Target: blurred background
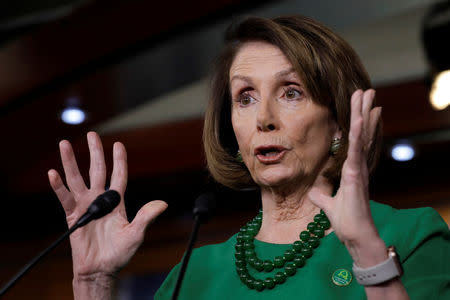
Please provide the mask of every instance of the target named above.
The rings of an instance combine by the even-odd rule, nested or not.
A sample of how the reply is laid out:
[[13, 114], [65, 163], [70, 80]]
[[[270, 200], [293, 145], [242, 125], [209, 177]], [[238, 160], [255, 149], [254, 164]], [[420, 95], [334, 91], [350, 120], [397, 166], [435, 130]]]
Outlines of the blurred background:
[[[238, 230], [259, 208], [257, 191], [235, 192], [213, 183], [206, 172], [201, 140], [203, 114], [207, 99], [208, 80], [211, 64], [223, 45], [223, 31], [234, 19], [247, 15], [270, 16], [301, 14], [315, 18], [342, 35], [360, 55], [372, 79], [383, 114], [385, 143], [381, 161], [371, 184], [371, 198], [398, 208], [435, 207], [448, 224], [450, 217], [450, 112], [447, 106], [450, 99], [445, 70], [450, 69], [448, 41], [450, 18], [449, 1], [417, 0], [382, 0], [250, 1], [228, 0], [207, 1], [79, 0], [5, 0], [0, 3], [0, 188], [0, 285], [4, 284], [30, 259], [66, 230], [64, 212], [48, 184], [47, 171], [52, 168], [62, 171], [58, 150], [58, 141], [68, 138], [73, 144], [82, 173], [87, 177], [89, 162], [86, 134], [89, 130], [96, 130], [102, 137], [110, 173], [112, 145], [115, 141], [122, 141], [128, 149], [129, 181], [126, 197], [127, 210], [130, 221], [142, 205], [153, 199], [163, 199], [169, 203], [169, 208], [148, 231], [145, 242], [130, 263], [121, 273], [119, 299], [151, 299], [154, 291], [174, 264], [181, 259], [192, 225], [192, 208], [195, 198], [205, 189], [214, 190], [219, 199], [215, 217], [200, 229], [198, 245], [222, 242]], [[8, 292], [4, 299], [72, 299], [71, 283], [72, 273], [69, 243], [65, 242]]]

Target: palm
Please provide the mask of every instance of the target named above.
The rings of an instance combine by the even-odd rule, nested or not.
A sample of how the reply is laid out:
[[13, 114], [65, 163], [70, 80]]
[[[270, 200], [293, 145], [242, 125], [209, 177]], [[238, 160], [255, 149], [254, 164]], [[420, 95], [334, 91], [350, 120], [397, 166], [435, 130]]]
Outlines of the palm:
[[[75, 231], [71, 236], [72, 252], [74, 257], [74, 261], [78, 261], [75, 272], [83, 274], [89, 273], [93, 270], [109, 273], [115, 272], [114, 265], [110, 263], [114, 261], [115, 257], [119, 258], [124, 261], [115, 261], [119, 266], [125, 264], [129, 257], [121, 256], [117, 257], [117, 253], [122, 253], [124, 245], [125, 239], [128, 235], [126, 233], [129, 224], [125, 217], [118, 212], [119, 209], [115, 209], [112, 213], [98, 220], [94, 221], [94, 224], [90, 224]], [[81, 209], [66, 217], [68, 224], [74, 224], [76, 220], [84, 213]], [[89, 192], [86, 198], [93, 199], [102, 192], [97, 193]]]

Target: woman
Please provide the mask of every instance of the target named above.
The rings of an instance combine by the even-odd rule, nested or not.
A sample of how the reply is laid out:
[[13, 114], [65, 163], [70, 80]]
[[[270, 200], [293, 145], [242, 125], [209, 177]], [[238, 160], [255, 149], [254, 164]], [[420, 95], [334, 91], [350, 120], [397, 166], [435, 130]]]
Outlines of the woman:
[[[225, 243], [199, 248], [194, 251], [184, 280], [179, 299], [269, 299], [277, 298], [341, 299], [413, 299], [433, 295], [447, 299], [450, 295], [450, 266], [444, 252], [450, 250], [448, 229], [435, 211], [426, 209], [400, 211], [369, 201], [368, 192], [369, 171], [374, 167], [380, 147], [380, 108], [373, 107], [374, 94], [367, 75], [357, 56], [348, 44], [324, 26], [306, 17], [286, 17], [273, 19], [250, 18], [230, 29], [227, 35], [227, 46], [217, 62], [211, 86], [212, 94], [205, 119], [204, 136], [205, 151], [210, 172], [216, 180], [233, 189], [257, 185], [261, 189], [262, 212]], [[113, 213], [75, 232], [71, 238], [74, 269], [73, 287], [76, 299], [109, 299], [113, 296], [114, 277], [132, 256], [141, 242], [146, 226], [167, 208], [163, 201], [151, 201], [139, 211], [132, 223], [127, 223], [123, 201]], [[69, 226], [84, 212], [90, 201], [105, 190], [105, 166], [101, 141], [95, 133], [88, 133], [88, 142], [91, 156], [90, 189], [86, 188], [79, 173], [70, 144], [66, 140], [60, 143], [61, 156], [70, 193], [55, 170], [49, 171], [49, 179], [66, 212]], [[114, 146], [114, 165], [110, 188], [124, 193], [127, 175], [125, 147], [117, 142]], [[170, 299], [178, 272], [178, 265], [169, 275], [156, 295], [156, 299]], [[388, 249], [386, 245], [395, 245], [398, 250]], [[399, 253], [400, 259], [388, 258]]]

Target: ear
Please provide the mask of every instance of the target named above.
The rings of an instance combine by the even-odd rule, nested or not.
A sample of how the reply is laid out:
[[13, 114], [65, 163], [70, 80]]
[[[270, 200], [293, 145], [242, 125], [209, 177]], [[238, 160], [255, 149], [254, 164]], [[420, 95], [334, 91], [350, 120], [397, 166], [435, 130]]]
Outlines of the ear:
[[338, 138], [342, 138], [342, 131], [341, 129], [335, 120], [332, 120], [331, 123], [331, 133], [332, 139]]
[[342, 130], [338, 127], [337, 127], [334, 133], [333, 138], [340, 138], [338, 139], [342, 138]]

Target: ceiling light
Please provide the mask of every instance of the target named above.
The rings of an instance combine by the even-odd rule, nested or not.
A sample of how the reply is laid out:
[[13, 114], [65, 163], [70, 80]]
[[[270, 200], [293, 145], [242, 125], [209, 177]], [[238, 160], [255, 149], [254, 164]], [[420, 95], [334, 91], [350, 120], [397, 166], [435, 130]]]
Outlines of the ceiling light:
[[445, 109], [450, 103], [450, 54], [450, 43], [448, 43], [448, 37], [450, 33], [450, 1], [446, 0], [437, 2], [431, 6], [429, 11], [425, 16], [422, 25], [422, 37], [425, 54], [430, 66], [430, 77], [434, 78], [429, 96], [432, 107], [437, 110]]
[[86, 118], [86, 115], [84, 111], [79, 108], [75, 107], [68, 107], [63, 110], [61, 114], [61, 118], [63, 122], [67, 124], [76, 125], [80, 124], [84, 122]]
[[411, 144], [405, 143], [400, 143], [395, 145], [394, 145], [391, 150], [391, 155], [394, 160], [399, 161], [408, 161], [415, 157], [415, 151]]
[[435, 78], [432, 85], [430, 93], [430, 101], [434, 109], [438, 110], [442, 110], [446, 108], [450, 103], [450, 70], [445, 70], [447, 71], [440, 72]]

